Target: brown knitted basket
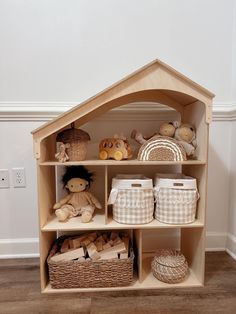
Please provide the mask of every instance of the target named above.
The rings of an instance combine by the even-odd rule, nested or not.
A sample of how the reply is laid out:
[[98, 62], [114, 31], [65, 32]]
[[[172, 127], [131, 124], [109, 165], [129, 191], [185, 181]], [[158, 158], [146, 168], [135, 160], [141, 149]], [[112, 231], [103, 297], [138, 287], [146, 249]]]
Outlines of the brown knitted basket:
[[53, 255], [57, 252], [59, 248], [57, 244], [55, 244], [52, 249], [47, 259], [48, 266], [49, 272], [49, 277], [52, 288], [58, 289], [69, 288], [79, 288], [100, 287], [104, 287], [127, 286], [133, 283], [133, 267], [134, 256], [132, 248], [130, 251], [130, 256], [126, 259], [115, 259], [91, 261], [78, 262], [77, 260], [56, 262], [50, 260]]
[[153, 274], [158, 280], [168, 283], [178, 283], [184, 281], [189, 272], [188, 264], [183, 254], [176, 250], [168, 249], [162, 249], [157, 252], [153, 260], [151, 265]]
[[72, 123], [72, 128], [64, 130], [57, 135], [56, 140], [57, 143], [69, 144], [66, 150], [66, 152], [68, 156], [70, 161], [79, 161], [84, 160], [86, 159], [87, 149], [87, 145], [90, 138], [89, 134], [81, 129], [74, 128], [74, 126]]
[[144, 161], [183, 161], [187, 160], [186, 153], [184, 149], [181, 144], [178, 143], [178, 141], [170, 137], [164, 136], [155, 136], [148, 140], [140, 147], [138, 155], [138, 159]]

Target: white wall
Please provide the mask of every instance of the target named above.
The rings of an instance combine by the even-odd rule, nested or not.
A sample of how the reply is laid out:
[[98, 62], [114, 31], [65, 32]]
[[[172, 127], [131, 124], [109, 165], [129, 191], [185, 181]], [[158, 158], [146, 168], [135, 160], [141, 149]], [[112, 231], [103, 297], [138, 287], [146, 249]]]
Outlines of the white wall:
[[0, 141], [1, 145], [0, 168], [26, 167], [27, 189], [0, 190], [1, 207], [0, 234], [0, 254], [30, 254], [38, 252], [37, 243], [38, 239], [35, 161], [32, 156], [32, 140], [30, 131], [40, 125], [44, 117], [49, 117], [73, 104], [78, 103], [100, 91], [155, 58], [159, 58], [216, 94], [215, 103], [215, 118], [210, 131], [209, 204], [207, 219], [208, 248], [225, 248], [231, 238], [235, 244], [236, 231], [235, 218], [236, 204], [234, 196], [235, 186], [235, 154], [232, 135], [235, 134], [235, 122], [230, 120], [234, 114], [236, 99], [236, 1], [192, 0], [169, 0], [129, 1], [121, 0], [79, 1], [45, 0], [40, 1], [26, 0], [0, 0]]
[[4, 102], [13, 101], [46, 101], [79, 102], [93, 95], [130, 72], [158, 57], [180, 71], [217, 94], [216, 101], [231, 101], [232, 42], [233, 30], [233, 8], [234, 0], [221, 1], [209, 0], [151, 0], [147, 1], [135, 0], [103, 0], [97, 1], [75, 0], [43, 0], [39, 1], [29, 0], [0, 0], [0, 36], [1, 40], [0, 77], [0, 100]]

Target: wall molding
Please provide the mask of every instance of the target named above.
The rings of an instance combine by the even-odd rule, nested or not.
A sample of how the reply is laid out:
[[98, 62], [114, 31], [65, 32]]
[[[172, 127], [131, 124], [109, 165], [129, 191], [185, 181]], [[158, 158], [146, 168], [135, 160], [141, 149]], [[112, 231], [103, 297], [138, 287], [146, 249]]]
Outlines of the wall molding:
[[226, 250], [229, 255], [236, 260], [236, 237], [230, 233], [228, 233], [226, 243]]
[[39, 239], [37, 238], [15, 238], [11, 239], [0, 239], [0, 259], [15, 258], [24, 258], [39, 257]]
[[[67, 111], [78, 104], [78, 102], [0, 102], [0, 121], [48, 121]], [[99, 118], [101, 120], [111, 120], [122, 119], [136, 120], [141, 117], [146, 120], [163, 120], [166, 118], [170, 118], [170, 113], [172, 112], [174, 118], [175, 111], [159, 104], [147, 103], [135, 103], [113, 109], [113, 111], [106, 114]], [[236, 121], [236, 102], [219, 102], [213, 104], [213, 121]], [[153, 111], [158, 111], [157, 117], [153, 116]]]
[[[24, 258], [39, 257], [39, 238], [18, 238], [16, 239], [0, 239], [0, 259], [15, 258]], [[236, 237], [231, 234], [220, 232], [206, 232], [206, 251], [226, 251], [230, 256], [236, 260]], [[173, 243], [177, 235], [173, 234], [169, 235], [170, 234], [161, 234], [162, 240], [166, 243]]]

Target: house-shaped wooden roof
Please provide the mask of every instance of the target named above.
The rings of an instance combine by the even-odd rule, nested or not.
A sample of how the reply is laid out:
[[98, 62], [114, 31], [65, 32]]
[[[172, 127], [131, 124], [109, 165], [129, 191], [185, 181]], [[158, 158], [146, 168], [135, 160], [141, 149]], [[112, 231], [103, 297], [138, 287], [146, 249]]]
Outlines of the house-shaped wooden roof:
[[185, 76], [159, 60], [154, 61], [139, 69], [123, 79], [119, 81], [103, 91], [74, 107], [70, 110], [60, 115], [56, 118], [40, 127], [32, 132], [35, 143], [39, 143], [45, 138], [71, 124], [72, 122], [77, 121], [77, 125], [82, 125], [87, 122], [113, 108], [130, 103], [139, 102], [154, 102], [163, 104], [173, 108], [181, 113], [184, 107], [197, 101], [205, 104], [206, 108], [206, 120], [207, 124], [211, 121], [212, 101], [214, 94], [191, 80]]

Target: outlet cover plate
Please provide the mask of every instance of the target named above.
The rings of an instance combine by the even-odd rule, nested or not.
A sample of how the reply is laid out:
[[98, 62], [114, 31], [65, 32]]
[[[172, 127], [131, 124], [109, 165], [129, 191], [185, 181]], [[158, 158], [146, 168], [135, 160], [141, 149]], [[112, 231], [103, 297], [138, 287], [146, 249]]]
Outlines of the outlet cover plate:
[[12, 173], [13, 185], [15, 188], [22, 187], [26, 187], [25, 170], [25, 168], [21, 167], [23, 168], [12, 168]]
[[9, 182], [9, 170], [7, 169], [0, 169], [0, 188], [8, 188], [10, 187]]

